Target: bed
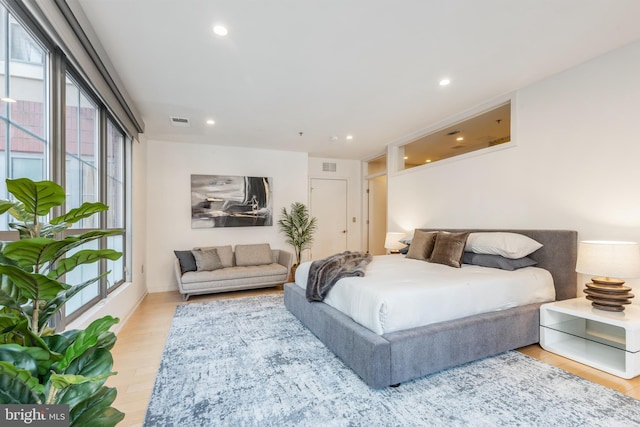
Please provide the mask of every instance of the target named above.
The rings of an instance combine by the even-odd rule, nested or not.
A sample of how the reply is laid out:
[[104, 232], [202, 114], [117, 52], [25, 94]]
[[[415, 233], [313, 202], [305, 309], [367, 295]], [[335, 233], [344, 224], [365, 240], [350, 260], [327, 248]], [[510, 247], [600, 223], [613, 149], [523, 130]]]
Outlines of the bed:
[[[461, 364], [539, 342], [539, 302], [532, 303], [407, 329], [378, 333], [356, 322], [352, 318], [323, 302], [308, 302], [303, 288], [293, 282], [284, 285], [284, 305], [295, 316], [366, 383], [373, 388], [380, 388], [400, 383]], [[505, 231], [525, 235], [541, 243], [542, 247], [529, 256], [539, 263], [535, 266], [547, 270], [553, 279], [556, 301], [576, 297], [576, 280], [575, 265], [577, 250], [577, 232], [568, 230], [550, 230], [420, 229], [425, 231], [474, 232], [486, 232]]]

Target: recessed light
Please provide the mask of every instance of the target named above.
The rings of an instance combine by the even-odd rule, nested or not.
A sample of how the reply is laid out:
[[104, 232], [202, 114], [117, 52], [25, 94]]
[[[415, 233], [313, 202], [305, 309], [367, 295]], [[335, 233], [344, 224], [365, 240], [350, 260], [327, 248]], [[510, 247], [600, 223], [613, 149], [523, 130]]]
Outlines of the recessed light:
[[440, 80], [439, 85], [442, 86], [446, 86], [450, 84], [451, 83], [450, 79], [446, 78], [444, 78]]
[[0, 97], [0, 101], [6, 102], [9, 103], [15, 103], [16, 101], [17, 100], [7, 97], [2, 97], [1, 99]]
[[352, 140], [353, 138], [353, 136], [351, 135], [347, 135], [346, 138], [348, 140]]
[[206, 119], [206, 124], [209, 125], [214, 125], [215, 123], [216, 122], [212, 119], [208, 119], [207, 121]]
[[430, 163], [431, 161], [431, 159], [428, 159], [424, 162], [426, 163]]
[[465, 139], [462, 137], [457, 137], [456, 139], [457, 141], [461, 141]]
[[404, 156], [404, 160], [407, 160], [408, 158], [408, 156]]
[[228, 34], [228, 30], [225, 26], [219, 25], [215, 25], [213, 28], [213, 32], [218, 35], [221, 36], [225, 36]]

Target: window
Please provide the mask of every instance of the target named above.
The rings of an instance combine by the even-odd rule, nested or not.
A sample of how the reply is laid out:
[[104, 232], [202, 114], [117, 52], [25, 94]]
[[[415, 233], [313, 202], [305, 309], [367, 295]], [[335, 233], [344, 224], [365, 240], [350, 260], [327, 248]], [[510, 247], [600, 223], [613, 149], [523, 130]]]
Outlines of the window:
[[511, 106], [510, 102], [503, 105], [428, 134], [399, 148], [399, 152], [401, 169], [407, 169], [480, 150], [509, 142], [511, 133]]
[[[99, 202], [98, 159], [100, 150], [99, 131], [99, 108], [88, 96], [86, 92], [67, 74], [66, 83], [65, 130], [65, 187], [67, 196], [66, 203], [67, 210], [79, 207], [84, 202]], [[75, 224], [75, 228], [99, 228], [98, 216], [94, 215]]]
[[[0, 7], [0, 46], [2, 46], [0, 60], [0, 178], [3, 182], [7, 177], [27, 177], [40, 180], [48, 176], [49, 148], [47, 118], [49, 112], [47, 98], [47, 70], [44, 58], [48, 53], [44, 46], [28, 34], [25, 30], [7, 11], [4, 7]], [[0, 221], [0, 230], [8, 230], [8, 214], [3, 214]], [[0, 197], [7, 198], [6, 186], [2, 185]], [[22, 59], [40, 57], [38, 61], [26, 61]]]
[[[107, 120], [106, 175], [107, 180], [106, 187], [106, 195], [107, 203], [110, 208], [107, 212], [107, 219], [106, 228], [111, 229], [123, 229], [125, 226], [125, 135], [111, 120]], [[110, 272], [108, 276], [107, 285], [110, 290], [125, 281], [124, 257], [114, 261], [107, 261], [107, 268]], [[125, 235], [123, 231], [122, 235], [110, 236], [107, 240], [108, 247], [125, 253], [124, 242], [125, 244]]]
[[[131, 140], [111, 114], [105, 104], [88, 82], [84, 81], [63, 54], [43, 35], [38, 39], [32, 34], [42, 34], [38, 29], [28, 27], [0, 3], [0, 104], [0, 179], [26, 177], [36, 181], [46, 179], [59, 182], [66, 190], [65, 212], [78, 207], [85, 202], [101, 202], [109, 205], [109, 211], [77, 222], [69, 232], [75, 234], [97, 229], [117, 229], [120, 233], [74, 250], [108, 248], [123, 252], [123, 257], [115, 261], [103, 261], [78, 267], [64, 278], [67, 283], [76, 285], [110, 271], [102, 280], [90, 285], [67, 302], [61, 326], [72, 320], [97, 303], [126, 280], [128, 246], [130, 242], [127, 227], [127, 160], [131, 147]], [[5, 214], [0, 219], [0, 234], [3, 240], [15, 238], [14, 234], [7, 233], [9, 216]], [[50, 140], [51, 129], [61, 129], [64, 141]], [[59, 93], [65, 101], [64, 107], [49, 98], [48, 93]], [[0, 198], [7, 198], [6, 185], [1, 185]]]

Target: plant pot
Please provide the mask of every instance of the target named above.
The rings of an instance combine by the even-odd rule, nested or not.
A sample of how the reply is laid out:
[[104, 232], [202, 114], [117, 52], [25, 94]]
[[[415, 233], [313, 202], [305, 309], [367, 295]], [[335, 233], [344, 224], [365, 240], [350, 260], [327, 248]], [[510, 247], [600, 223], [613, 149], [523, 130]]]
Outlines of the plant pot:
[[289, 279], [288, 277], [288, 282], [292, 283], [295, 282], [295, 273], [297, 269], [298, 265], [293, 265], [290, 270]]

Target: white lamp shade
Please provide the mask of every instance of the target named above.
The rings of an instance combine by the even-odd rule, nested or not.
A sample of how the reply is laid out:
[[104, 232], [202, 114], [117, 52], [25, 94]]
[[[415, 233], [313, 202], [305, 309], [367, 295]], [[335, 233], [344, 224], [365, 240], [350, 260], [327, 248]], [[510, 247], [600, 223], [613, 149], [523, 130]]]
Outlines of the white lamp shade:
[[611, 278], [631, 278], [640, 277], [640, 244], [633, 242], [605, 241], [580, 241], [578, 247], [578, 253], [576, 271], [580, 273]]
[[398, 250], [404, 248], [406, 245], [398, 241], [406, 236], [406, 233], [396, 232], [387, 232], [386, 234], [384, 248], [390, 250]]

